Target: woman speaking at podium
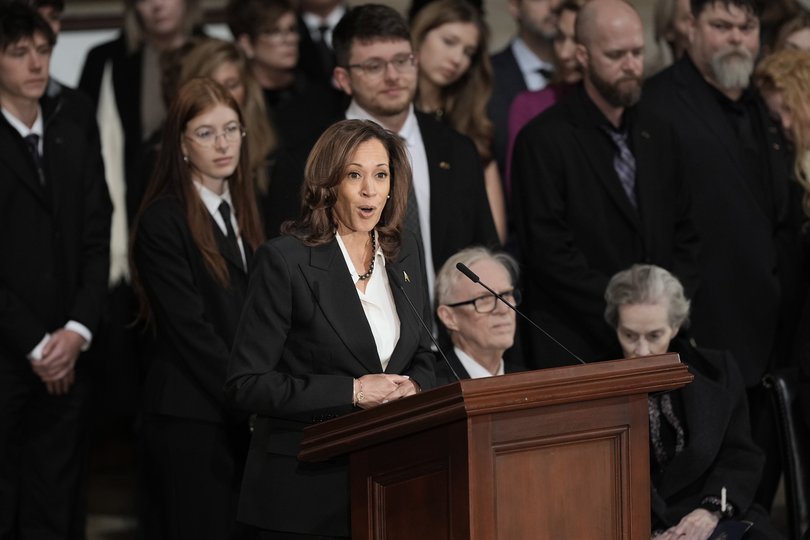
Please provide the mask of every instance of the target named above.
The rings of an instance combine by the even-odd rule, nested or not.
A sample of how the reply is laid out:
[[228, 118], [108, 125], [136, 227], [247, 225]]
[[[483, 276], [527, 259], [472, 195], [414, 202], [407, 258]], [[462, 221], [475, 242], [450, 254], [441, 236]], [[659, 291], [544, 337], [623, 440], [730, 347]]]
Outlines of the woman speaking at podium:
[[257, 252], [244, 309], [229, 363], [226, 392], [236, 406], [257, 414], [240, 497], [238, 519], [258, 528], [262, 539], [342, 538], [350, 535], [348, 471], [345, 458], [314, 464], [297, 461], [303, 428], [314, 423], [409, 396], [433, 385], [434, 371], [429, 339], [407, 302], [409, 297], [421, 314], [429, 312], [422, 257], [414, 235], [401, 228], [411, 182], [411, 170], [404, 146], [399, 137], [369, 121], [347, 120], [330, 126], [316, 143], [306, 165], [300, 218], [283, 226], [284, 235], [263, 245]]

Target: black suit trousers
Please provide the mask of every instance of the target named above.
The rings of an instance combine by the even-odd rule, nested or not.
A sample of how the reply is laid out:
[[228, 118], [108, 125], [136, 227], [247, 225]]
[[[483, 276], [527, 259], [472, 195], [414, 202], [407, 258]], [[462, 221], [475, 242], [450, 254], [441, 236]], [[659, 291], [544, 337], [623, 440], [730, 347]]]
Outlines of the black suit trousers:
[[236, 504], [249, 436], [247, 425], [241, 424], [232, 426], [221, 423], [201, 421], [158, 414], [145, 414], [142, 433], [144, 480], [152, 487], [151, 494], [156, 500], [147, 501], [151, 510], [148, 522], [143, 524], [145, 538], [157, 540], [196, 540], [204, 538], [229, 539], [247, 539], [245, 528], [236, 524]]
[[80, 475], [85, 458], [85, 440], [87, 436], [84, 409], [89, 388], [88, 374], [77, 368], [75, 382], [66, 395], [58, 396], [48, 395], [45, 384], [35, 375], [26, 358], [0, 358], [0, 437], [0, 538], [29, 539], [63, 539], [72, 537], [70, 531], [82, 530], [81, 524], [72, 520], [83, 519], [72, 510], [82, 499], [80, 491]]

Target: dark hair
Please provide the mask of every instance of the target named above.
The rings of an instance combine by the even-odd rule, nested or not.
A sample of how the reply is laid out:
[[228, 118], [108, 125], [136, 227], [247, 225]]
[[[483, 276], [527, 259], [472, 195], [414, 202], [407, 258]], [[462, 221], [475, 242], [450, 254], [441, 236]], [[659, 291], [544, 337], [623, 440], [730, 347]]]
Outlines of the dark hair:
[[[243, 117], [238, 105], [229, 91], [211, 79], [205, 78], [195, 78], [181, 86], [167, 114], [162, 132], [161, 151], [132, 229], [131, 243], [135, 244], [138, 234], [140, 217], [146, 209], [158, 200], [167, 197], [174, 197], [183, 205], [193, 241], [201, 253], [206, 266], [215, 279], [224, 286], [228, 285], [229, 276], [226, 262], [220, 252], [212, 229], [210, 215], [194, 187], [188, 164], [184, 161], [181, 143], [187, 124], [196, 117], [217, 105], [225, 105], [236, 112], [240, 121], [244, 126]], [[239, 162], [228, 183], [234, 210], [241, 235], [246, 244], [255, 249], [263, 239], [259, 215], [256, 205], [253, 182], [248, 170], [249, 162], [247, 144], [241, 144]], [[132, 262], [133, 285], [140, 304], [137, 318], [148, 323], [152, 321], [152, 310], [137, 271], [137, 265]]]
[[350, 9], [336, 26], [333, 32], [333, 46], [338, 66], [347, 67], [352, 45], [354, 40], [365, 43], [375, 40], [388, 40], [393, 41], [404, 40], [410, 42], [410, 34], [408, 26], [404, 19], [397, 11], [390, 7], [377, 4], [364, 4]]
[[263, 31], [270, 30], [284, 14], [295, 11], [293, 5], [287, 0], [229, 0], [226, 9], [226, 21], [234, 39], [238, 39], [243, 34], [249, 37], [251, 41], [255, 41]]
[[47, 21], [30, 5], [16, 1], [0, 2], [0, 50], [4, 51], [10, 46], [24, 39], [31, 39], [38, 33], [43, 35], [52, 48], [56, 41], [56, 36]]
[[746, 11], [759, 18], [763, 12], [764, 4], [761, 0], [690, 0], [691, 12], [696, 19], [701, 14], [703, 10], [716, 4], [720, 4], [726, 7], [736, 6], [742, 10]]
[[359, 146], [368, 140], [379, 140], [388, 152], [391, 185], [389, 195], [376, 229], [379, 237], [379, 243], [387, 260], [396, 260], [400, 244], [400, 226], [404, 217], [412, 178], [410, 164], [403, 139], [372, 121], [358, 120], [345, 120], [336, 123], [325, 130], [312, 149], [306, 164], [302, 189], [301, 215], [297, 220], [285, 222], [282, 226], [282, 233], [299, 237], [306, 245], [315, 246], [331, 242], [337, 225], [333, 213], [333, 208], [337, 200], [337, 189], [345, 177], [346, 167]]

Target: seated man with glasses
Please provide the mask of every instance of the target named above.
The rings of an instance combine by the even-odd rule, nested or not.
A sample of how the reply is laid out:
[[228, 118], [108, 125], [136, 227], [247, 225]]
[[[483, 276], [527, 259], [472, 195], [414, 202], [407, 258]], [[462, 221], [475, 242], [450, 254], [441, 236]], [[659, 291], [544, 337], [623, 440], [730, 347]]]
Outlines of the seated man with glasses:
[[[451, 341], [452, 349], [445, 349], [448, 361], [459, 378], [478, 378], [525, 370], [513, 346], [515, 340], [516, 322], [516, 313], [479, 284], [473, 282], [456, 269], [456, 263], [463, 263], [480, 277], [481, 281], [499, 293], [503, 299], [516, 306], [520, 303], [521, 295], [515, 284], [517, 279], [518, 265], [512, 257], [504, 253], [494, 253], [482, 247], [471, 247], [463, 250], [450, 257], [441, 268], [436, 279], [436, 313]], [[437, 356], [437, 384], [453, 383], [456, 378], [442, 358]]]

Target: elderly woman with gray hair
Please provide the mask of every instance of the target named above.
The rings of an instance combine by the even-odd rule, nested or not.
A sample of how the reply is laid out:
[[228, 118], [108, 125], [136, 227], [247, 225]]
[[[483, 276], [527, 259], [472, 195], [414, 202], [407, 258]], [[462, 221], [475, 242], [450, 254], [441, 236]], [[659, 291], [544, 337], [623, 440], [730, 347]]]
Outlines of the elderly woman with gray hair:
[[679, 538], [702, 540], [711, 537], [716, 527], [735, 526], [723, 523], [731, 518], [753, 522], [753, 526], [746, 534], [745, 539], [783, 538], [772, 527], [764, 510], [753, 503], [765, 458], [751, 440], [746, 398], [740, 373], [730, 353], [699, 348], [681, 334], [688, 322], [689, 302], [679, 281], [665, 269], [651, 265], [635, 265], [612, 276], [605, 293], [606, 305], [605, 320], [614, 328], [626, 358], [676, 352], [695, 377], [692, 383], [678, 390], [649, 396], [652, 531], [654, 538], [664, 540]]

